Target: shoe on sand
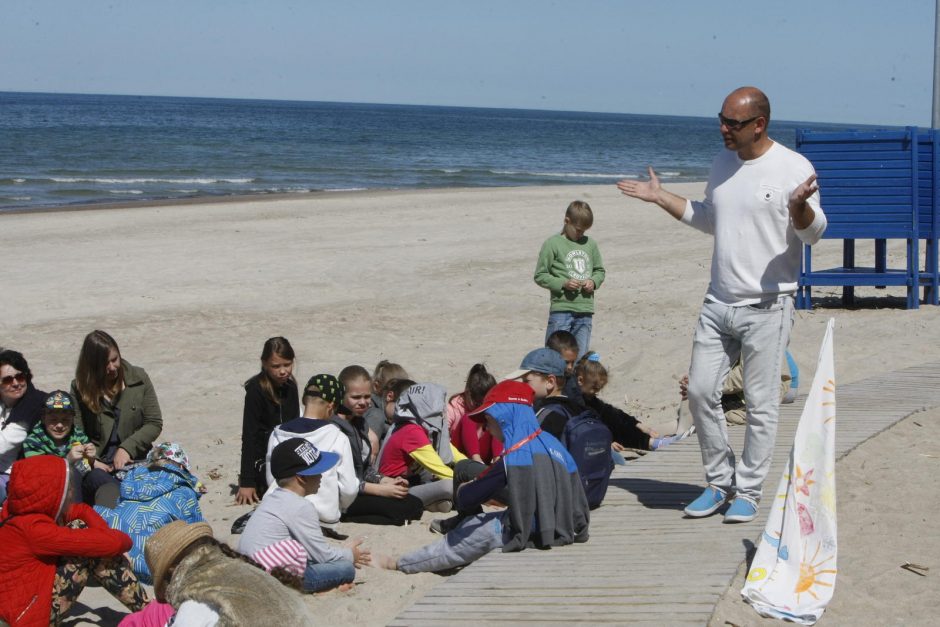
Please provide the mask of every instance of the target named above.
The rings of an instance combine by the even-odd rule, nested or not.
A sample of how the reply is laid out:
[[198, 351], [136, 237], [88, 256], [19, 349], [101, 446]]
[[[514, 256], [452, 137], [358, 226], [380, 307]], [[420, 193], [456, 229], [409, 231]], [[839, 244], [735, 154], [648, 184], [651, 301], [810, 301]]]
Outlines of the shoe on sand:
[[712, 486], [708, 486], [699, 497], [687, 506], [684, 510], [686, 516], [694, 518], [699, 518], [708, 516], [716, 512], [727, 501], [728, 497], [725, 492]]
[[446, 534], [458, 526], [462, 519], [459, 515], [449, 518], [432, 519], [429, 528], [434, 533], [444, 535]]
[[244, 530], [250, 518], [255, 511], [254, 509], [241, 516], [234, 521], [231, 528], [231, 534], [241, 534]]
[[756, 516], [758, 511], [757, 504], [750, 499], [742, 496], [736, 496], [725, 514], [723, 523], [732, 523], [751, 522]]

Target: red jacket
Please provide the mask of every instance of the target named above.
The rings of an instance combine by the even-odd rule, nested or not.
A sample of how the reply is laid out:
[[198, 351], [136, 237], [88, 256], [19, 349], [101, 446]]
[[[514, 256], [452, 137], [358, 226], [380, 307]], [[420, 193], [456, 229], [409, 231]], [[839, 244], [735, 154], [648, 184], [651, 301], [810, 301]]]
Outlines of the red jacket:
[[[3, 554], [0, 564], [0, 617], [12, 626], [45, 626], [49, 624], [55, 572], [60, 556], [113, 557], [128, 551], [132, 545], [131, 538], [122, 532], [110, 529], [101, 517], [90, 507], [81, 503], [69, 505], [69, 470], [67, 461], [60, 457], [44, 455], [23, 459], [13, 464], [8, 487], [8, 496], [0, 514], [0, 544]], [[56, 521], [65, 507], [64, 523], [80, 518], [88, 526], [84, 529], [73, 529], [61, 526]]]

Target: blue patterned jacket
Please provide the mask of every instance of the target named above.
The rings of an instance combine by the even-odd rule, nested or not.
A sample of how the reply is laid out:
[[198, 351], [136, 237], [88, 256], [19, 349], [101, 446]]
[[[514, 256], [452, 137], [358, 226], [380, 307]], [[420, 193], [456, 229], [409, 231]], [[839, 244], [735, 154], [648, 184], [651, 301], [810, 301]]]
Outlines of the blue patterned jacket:
[[139, 466], [131, 470], [121, 483], [121, 497], [115, 510], [95, 505], [96, 512], [100, 514], [110, 527], [127, 533], [133, 541], [133, 546], [128, 555], [131, 560], [133, 570], [141, 580], [149, 584], [153, 582], [144, 557], [144, 546], [147, 538], [164, 525], [175, 520], [182, 520], [188, 523], [204, 521], [198, 501], [201, 495], [196, 491], [197, 478], [181, 467], [167, 465], [162, 467], [150, 466]]

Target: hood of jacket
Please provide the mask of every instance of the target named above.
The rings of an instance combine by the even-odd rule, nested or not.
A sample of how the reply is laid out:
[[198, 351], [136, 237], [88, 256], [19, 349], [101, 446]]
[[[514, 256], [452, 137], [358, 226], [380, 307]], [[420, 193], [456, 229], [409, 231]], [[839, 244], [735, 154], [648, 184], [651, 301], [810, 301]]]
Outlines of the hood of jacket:
[[56, 520], [68, 502], [70, 469], [66, 458], [48, 455], [39, 455], [14, 462], [11, 471], [7, 498], [0, 513], [0, 522], [5, 521], [11, 517], [30, 514], [40, 514]]
[[431, 383], [416, 383], [402, 392], [396, 404], [395, 413], [395, 420], [397, 424], [408, 422], [413, 422], [424, 429], [432, 443], [435, 450], [445, 464], [451, 464], [453, 460], [453, 454], [450, 447], [450, 435], [446, 419], [447, 394], [445, 388], [437, 384]]
[[195, 491], [198, 481], [196, 477], [182, 468], [167, 464], [162, 466], [139, 466], [131, 470], [125, 477], [121, 484], [120, 490], [121, 500], [142, 501], [151, 501], [182, 487], [188, 487]]

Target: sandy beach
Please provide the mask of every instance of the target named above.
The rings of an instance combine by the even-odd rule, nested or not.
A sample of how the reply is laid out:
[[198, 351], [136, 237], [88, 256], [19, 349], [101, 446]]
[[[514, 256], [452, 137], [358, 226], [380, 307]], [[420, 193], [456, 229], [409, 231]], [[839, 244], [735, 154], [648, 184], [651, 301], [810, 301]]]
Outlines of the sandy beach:
[[[598, 293], [592, 345], [612, 374], [602, 397], [658, 425], [671, 421], [678, 401], [676, 381], [688, 367], [692, 329], [708, 282], [711, 239], [676, 222], [659, 209], [622, 197], [613, 185], [319, 194], [277, 199], [0, 215], [0, 244], [6, 264], [0, 309], [0, 345], [24, 352], [41, 389], [68, 388], [83, 335], [98, 327], [114, 335], [127, 361], [146, 369], [155, 385], [164, 415], [163, 439], [182, 443], [209, 489], [201, 504], [219, 539], [228, 540], [230, 523], [248, 508], [234, 505], [244, 381], [257, 372], [262, 343], [273, 334], [288, 337], [297, 352], [297, 380], [357, 363], [370, 370], [383, 357], [401, 363], [415, 379], [438, 382], [459, 393], [470, 365], [481, 360], [496, 374], [515, 369], [524, 353], [542, 344], [549, 298], [531, 279], [541, 241], [560, 229], [565, 206], [577, 197], [591, 204], [596, 218], [589, 235], [597, 239], [609, 275]], [[838, 465], [840, 564], [845, 566], [824, 624], [925, 624], [940, 608], [935, 578], [940, 574], [940, 543], [932, 532], [940, 501], [937, 489], [939, 413], [930, 412], [912, 417], [855, 450]], [[828, 317], [835, 317], [835, 357], [838, 382], [847, 384], [882, 372], [935, 361], [940, 338], [940, 307], [905, 311], [903, 290], [857, 289], [857, 309], [842, 310], [838, 290], [817, 290], [817, 310], [797, 312], [791, 343], [806, 391]], [[306, 598], [324, 624], [383, 625], [441, 578], [436, 575], [407, 576], [369, 568], [360, 571], [355, 590]], [[422, 522], [403, 528], [342, 525], [342, 533], [368, 536], [368, 546], [395, 553], [434, 539]], [[735, 608], [737, 582], [720, 606], [714, 624], [756, 624], [758, 617], [748, 607]], [[80, 598], [88, 607], [104, 607], [81, 620], [112, 625], [117, 607], [98, 589]], [[841, 245], [824, 240], [814, 252], [814, 266], [839, 265]], [[912, 541], [889, 552], [880, 540], [889, 530]], [[929, 565], [927, 578], [897, 570], [905, 560]], [[701, 196], [703, 183], [671, 185], [678, 194]], [[898, 260], [901, 249], [889, 247], [889, 265]], [[871, 252], [859, 244], [859, 264]]]

